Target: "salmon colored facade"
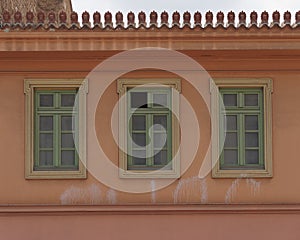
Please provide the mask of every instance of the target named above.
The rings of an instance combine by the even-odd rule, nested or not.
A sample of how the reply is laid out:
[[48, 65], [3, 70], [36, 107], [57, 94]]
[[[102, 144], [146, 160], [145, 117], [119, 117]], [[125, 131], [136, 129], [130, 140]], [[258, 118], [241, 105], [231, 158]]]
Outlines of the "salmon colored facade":
[[[88, 13], [84, 12], [81, 27], [74, 13], [70, 25], [48, 22], [27, 24], [2, 17], [0, 36], [0, 124], [1, 128], [0, 143], [1, 160], [0, 177], [0, 239], [152, 239], [255, 239], [300, 239], [300, 195], [298, 188], [300, 182], [298, 152], [300, 128], [300, 113], [299, 109], [300, 95], [300, 31], [300, 12], [296, 13], [295, 21], [287, 12], [283, 17], [284, 21], [279, 21], [278, 11], [274, 13], [271, 20], [266, 12], [262, 13], [260, 22], [253, 13], [248, 23], [241, 12], [237, 21], [231, 11], [224, 24], [224, 14], [218, 13], [215, 22], [210, 11], [201, 22], [201, 13], [195, 13], [193, 22], [187, 12], [183, 16], [183, 21], [179, 21], [180, 15], [174, 13], [171, 21], [166, 13], [161, 13], [161, 26], [157, 22], [157, 14], [151, 13], [150, 23], [145, 23], [145, 16], [141, 13], [135, 23], [134, 15], [129, 14], [124, 28], [123, 14], [117, 13], [116, 22], [112, 23], [111, 16], [106, 12], [103, 23], [96, 12], [91, 26]], [[189, 154], [189, 142], [182, 141], [181, 160], [191, 163], [184, 172], [181, 168], [181, 177], [160, 188], [161, 179], [149, 179], [150, 191], [131, 192], [106, 184], [88, 169], [86, 179], [27, 179], [25, 173], [26, 131], [26, 120], [24, 79], [51, 81], [58, 79], [88, 79], [87, 107], [91, 100], [89, 95], [100, 82], [91, 80], [96, 71], [101, 71], [101, 78], [116, 76], [104, 91], [94, 112], [87, 110], [87, 122], [94, 118], [95, 126], [87, 126], [87, 162], [96, 160], [89, 152], [91, 129], [95, 129], [98, 142], [106, 156], [117, 167], [119, 163], [119, 149], [111, 128], [111, 121], [115, 106], [118, 102], [117, 79], [142, 79], [146, 82], [152, 79], [181, 79], [181, 94], [189, 103], [199, 125], [193, 125], [181, 99], [180, 112], [181, 134], [199, 135], [199, 144], [192, 159], [185, 159]], [[272, 123], [271, 127], [272, 137], [272, 177], [213, 178], [210, 171], [202, 178], [198, 178], [201, 165], [211, 163], [212, 126], [210, 113], [210, 79], [272, 79]], [[189, 80], [181, 76], [198, 77], [193, 68], [189, 69], [178, 59], [161, 55], [157, 48], [164, 49], [200, 64], [207, 73], [201, 72], [201, 95]], [[149, 52], [150, 61], [171, 62], [161, 68], [146, 67], [133, 69], [123, 63], [132, 62], [132, 54], [125, 51], [146, 48], [141, 53]], [[137, 184], [141, 179], [119, 179], [126, 184]], [[110, 68], [101, 69], [101, 64], [113, 58]], [[109, 173], [118, 176], [118, 171]], [[155, 54], [151, 55], [151, 47]], [[205, 160], [207, 154], [209, 161]]]

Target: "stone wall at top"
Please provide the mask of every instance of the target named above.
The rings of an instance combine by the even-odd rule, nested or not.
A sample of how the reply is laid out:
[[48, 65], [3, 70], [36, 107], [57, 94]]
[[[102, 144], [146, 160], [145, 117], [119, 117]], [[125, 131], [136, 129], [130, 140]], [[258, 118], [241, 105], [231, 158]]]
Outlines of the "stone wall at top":
[[72, 5], [71, 0], [25, 0], [27, 1], [21, 0], [1, 0], [0, 3], [0, 11], [1, 15], [4, 11], [7, 11], [12, 14], [13, 14], [18, 11], [22, 14], [23, 18], [25, 16], [28, 11], [32, 11], [33, 13], [44, 12], [47, 16], [50, 12], [54, 12], [58, 13], [62, 11], [65, 11], [69, 16], [72, 11]]

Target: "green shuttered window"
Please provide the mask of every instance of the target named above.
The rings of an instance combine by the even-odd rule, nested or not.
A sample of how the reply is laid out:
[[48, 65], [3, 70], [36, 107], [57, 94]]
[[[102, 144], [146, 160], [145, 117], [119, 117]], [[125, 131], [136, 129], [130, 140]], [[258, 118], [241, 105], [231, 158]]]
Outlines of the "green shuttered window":
[[217, 178], [237, 178], [260, 177], [273, 177], [272, 166], [272, 101], [273, 83], [272, 79], [260, 78], [218, 78], [212, 80], [210, 85], [211, 97], [212, 140], [212, 177]]
[[225, 109], [220, 109], [221, 113], [220, 124], [221, 135], [220, 139], [224, 144], [223, 150], [221, 155], [220, 168], [223, 169], [264, 169], [264, 147], [263, 134], [264, 130], [263, 97], [263, 93], [261, 88], [241, 89], [221, 88], [220, 91], [223, 101]]
[[136, 169], [151, 170], [164, 167], [172, 160], [172, 134], [171, 127], [172, 117], [170, 109], [171, 109], [171, 92], [169, 88], [165, 89], [153, 88], [151, 89], [139, 89], [129, 90], [127, 95], [128, 99], [128, 120], [130, 133], [128, 136], [128, 169], [131, 170]]
[[35, 157], [34, 170], [54, 170], [58, 169], [67, 170], [78, 170], [78, 155], [75, 146], [74, 137], [76, 136], [73, 132], [77, 130], [78, 109], [73, 112], [73, 108], [76, 95], [76, 90], [37, 90], [35, 93], [35, 133], [34, 137], [35, 145]]
[[171, 79], [119, 79], [117, 85], [117, 90], [119, 94], [119, 174], [120, 178], [178, 178], [180, 175], [180, 152], [179, 145], [180, 141], [179, 116], [179, 97], [181, 89], [181, 83], [180, 79]]
[[26, 179], [69, 179], [86, 178], [86, 170], [85, 166], [86, 154], [86, 98], [88, 91], [88, 79], [25, 79], [24, 83], [25, 103], [25, 175]]

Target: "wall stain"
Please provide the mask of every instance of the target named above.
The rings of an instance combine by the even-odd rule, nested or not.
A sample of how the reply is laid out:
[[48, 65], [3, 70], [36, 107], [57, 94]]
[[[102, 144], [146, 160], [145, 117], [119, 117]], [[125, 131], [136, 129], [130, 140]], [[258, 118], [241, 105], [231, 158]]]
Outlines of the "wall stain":
[[116, 191], [113, 189], [109, 189], [106, 193], [106, 197], [107, 203], [113, 205], [117, 203]]
[[152, 203], [156, 203], [156, 194], [155, 189], [156, 191], [155, 187], [156, 188], [155, 180], [151, 180], [151, 201]]
[[231, 203], [231, 202], [236, 195], [237, 194], [237, 190], [239, 186], [239, 184], [241, 180], [241, 179], [238, 178], [233, 181], [231, 185], [228, 189], [225, 195], [225, 203]]
[[207, 203], [208, 197], [208, 192], [207, 188], [206, 179], [201, 179], [197, 176], [196, 176], [189, 178], [185, 179], [181, 179], [178, 183], [178, 184], [173, 194], [173, 197], [174, 203], [189, 203], [198, 202], [203, 203], [201, 204]]
[[62, 205], [73, 205], [82, 204], [95, 205], [99, 204], [103, 202], [101, 189], [97, 186], [97, 185], [93, 184], [89, 186], [81, 188], [79, 187], [72, 186], [62, 193], [60, 199]]
[[[235, 197], [236, 197], [240, 182], [243, 180], [239, 178], [234, 180], [228, 189], [225, 195], [225, 203], [229, 204], [230, 203], [233, 201]], [[256, 180], [251, 178], [249, 178], [245, 179], [245, 180], [248, 191], [249, 189], [252, 196], [256, 196], [260, 190], [261, 184], [261, 182], [257, 181]]]

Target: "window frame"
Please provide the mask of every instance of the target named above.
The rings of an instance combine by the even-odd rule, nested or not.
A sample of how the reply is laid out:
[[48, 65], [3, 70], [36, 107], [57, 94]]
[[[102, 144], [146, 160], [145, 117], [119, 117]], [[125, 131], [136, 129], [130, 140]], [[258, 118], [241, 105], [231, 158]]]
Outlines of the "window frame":
[[[132, 116], [145, 116], [145, 130], [136, 130], [132, 129], [132, 120], [127, 118], [127, 122], [129, 123], [129, 132], [132, 134], [138, 134], [145, 131], [145, 138], [146, 144], [144, 150], [147, 156], [155, 151], [154, 143], [149, 142], [149, 135], [151, 136], [150, 138], [154, 139], [154, 134], [159, 132], [159, 130], [152, 129], [150, 132], [154, 117], [155, 116], [161, 115], [167, 116], [167, 146], [162, 149], [167, 151], [167, 158], [172, 159], [172, 151], [171, 153], [172, 145], [172, 132], [171, 125], [172, 127], [171, 108], [171, 89], [169, 88], [164, 89], [160, 88], [159, 89], [155, 88], [152, 89], [148, 88], [139, 88], [130, 93], [147, 92], [147, 99], [152, 100], [155, 94], [159, 91], [159, 94], [167, 94], [167, 104], [170, 108], [159, 106], [155, 106], [151, 103], [149, 108], [135, 108], [131, 107], [131, 96], [132, 95], [128, 94], [126, 100], [128, 104], [127, 109], [128, 112], [132, 112]], [[154, 156], [146, 159], [146, 165], [137, 165], [132, 164], [132, 157], [128, 155], [128, 160], [127, 164], [129, 170], [133, 170], [133, 168], [137, 168], [134, 170], [142, 169], [151, 168], [156, 169], [164, 167], [166, 165], [159, 165], [155, 166], [154, 161]], [[128, 146], [127, 150], [131, 153], [136, 150], [140, 151], [142, 149], [133, 149], [132, 146]], [[128, 135], [128, 141], [130, 138]]]
[[[262, 78], [215, 78], [211, 80], [210, 88], [211, 98], [212, 138], [212, 178], [250, 178], [252, 177], [263, 178], [273, 177], [272, 164], [272, 100], [273, 84], [272, 79]], [[246, 90], [248, 87], [250, 93], [252, 89], [262, 89], [262, 93], [263, 99], [262, 98], [263, 128], [263, 132], [262, 136], [263, 142], [263, 169], [258, 168], [248, 169], [250, 168], [228, 169], [222, 169], [220, 166], [220, 158], [222, 150], [220, 148], [220, 139], [221, 133], [220, 124], [222, 115], [220, 112], [220, 94], [219, 89], [240, 89]]]
[[[263, 119], [263, 92], [261, 88], [253, 88], [249, 89], [245, 88], [221, 88], [219, 91], [224, 100], [224, 95], [236, 95], [236, 106], [227, 106], [225, 111], [221, 107], [219, 108], [221, 118], [220, 119], [220, 134], [224, 134], [225, 126], [227, 120], [224, 119], [230, 116], [234, 116], [236, 119], [236, 129], [226, 129], [226, 136], [231, 133], [236, 134], [236, 146], [226, 146], [226, 140], [223, 150], [233, 150], [237, 152], [237, 164], [225, 164], [224, 159], [224, 153], [223, 151], [220, 157], [220, 168], [225, 170], [227, 167], [227, 170], [231, 168], [234, 169], [247, 169], [245, 168], [254, 169], [261, 169], [264, 165], [263, 157], [264, 149], [263, 132], [264, 128]], [[247, 116], [257, 116], [257, 129], [246, 129], [244, 124]], [[257, 133], [258, 146], [246, 146], [246, 141], [247, 142], [245, 138], [247, 133]], [[258, 151], [258, 163], [252, 164], [246, 163], [246, 151], [250, 151]], [[246, 106], [245, 102], [245, 96], [249, 94], [254, 94], [258, 95], [258, 101], [256, 106]], [[220, 136], [220, 142], [224, 141], [224, 136]]]
[[[86, 156], [86, 96], [88, 92], [88, 79], [25, 79], [24, 82], [25, 104], [25, 179], [85, 179], [87, 175], [86, 174], [85, 160]], [[35, 150], [36, 152], [35, 143], [35, 136], [36, 132], [35, 123], [36, 119], [35, 108], [36, 101], [35, 96], [38, 91], [45, 91], [50, 89], [53, 90], [63, 90], [78, 89], [78, 108], [79, 106], [78, 115], [78, 136], [78, 153], [75, 154], [82, 157], [82, 159], [78, 159], [78, 169], [74, 170], [65, 170], [61, 168], [44, 170], [35, 170]]]
[[[35, 171], [39, 170], [44, 171], [48, 169], [49, 171], [60, 170], [60, 171], [64, 169], [68, 170], [74, 168], [78, 168], [78, 163], [79, 157], [75, 147], [61, 147], [61, 134], [71, 134], [78, 129], [78, 112], [76, 109], [75, 116], [73, 114], [73, 106], [64, 106], [61, 104], [62, 96], [63, 95], [77, 94], [77, 90], [75, 89], [37, 89], [34, 94], [35, 94], [34, 118], [35, 124], [35, 133], [34, 138], [35, 149], [34, 154], [35, 162], [34, 167]], [[46, 134], [51, 132], [53, 134], [53, 144], [52, 148], [53, 158], [53, 167], [39, 165], [38, 156], [40, 151], [46, 151], [51, 148], [40, 147], [39, 142], [40, 134]], [[69, 150], [75, 151], [75, 160], [74, 165], [65, 165], [61, 164], [61, 157], [59, 153], [62, 151], [71, 151]], [[52, 131], [47, 131], [39, 129], [39, 119], [46, 116], [47, 117], [52, 117], [52, 121], [53, 127]], [[66, 116], [71, 117], [74, 125], [71, 130], [65, 130], [61, 129], [61, 119]], [[40, 95], [53, 95], [53, 106], [40, 106]]]
[[[181, 79], [173, 79], [168, 78], [164, 79], [154, 79], [151, 78], [147, 79], [117, 79], [117, 91], [119, 95], [119, 147], [119, 170], [119, 177], [122, 178], [180, 178], [180, 151], [179, 147], [180, 137], [179, 121], [174, 118], [179, 115], [179, 95], [181, 91]], [[127, 154], [123, 151], [121, 147], [127, 148], [127, 134], [129, 125], [128, 114], [129, 95], [127, 95], [127, 91], [131, 88], [145, 86], [143, 85], [147, 85], [147, 88], [160, 87], [164, 85], [170, 89], [171, 95], [170, 99], [171, 113], [171, 130], [172, 144], [171, 142], [172, 168], [170, 169], [164, 169], [164, 168], [152, 170], [146, 169], [141, 170], [133, 169], [128, 169], [128, 158]]]

